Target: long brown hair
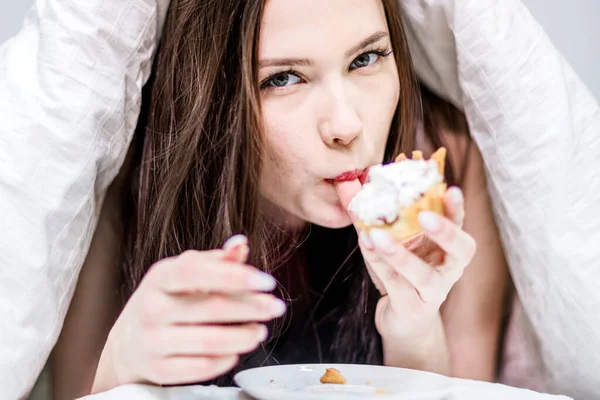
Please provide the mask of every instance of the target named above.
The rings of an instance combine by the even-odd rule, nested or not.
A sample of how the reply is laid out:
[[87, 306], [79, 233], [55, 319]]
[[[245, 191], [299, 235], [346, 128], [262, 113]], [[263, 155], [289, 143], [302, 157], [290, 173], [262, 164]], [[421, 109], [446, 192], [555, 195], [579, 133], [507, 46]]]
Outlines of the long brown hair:
[[[259, 206], [259, 180], [263, 144], [257, 59], [259, 29], [265, 1], [224, 0], [218, 1], [172, 0], [152, 77], [145, 90], [145, 101], [134, 144], [137, 149], [137, 167], [131, 186], [135, 188], [126, 213], [128, 238], [125, 250], [124, 277], [126, 298], [133, 292], [150, 266], [159, 259], [175, 255], [189, 249], [205, 250], [219, 247], [231, 234], [242, 233], [250, 237], [251, 263], [269, 273], [283, 265], [301, 247], [309, 290], [319, 294], [309, 307], [311, 323], [327, 327], [313, 329], [319, 348], [319, 359], [342, 362], [381, 363], [381, 348], [373, 319], [377, 296], [357, 247], [356, 233], [352, 227], [336, 230], [313, 226], [302, 236], [291, 236], [274, 228]], [[392, 122], [384, 160], [391, 161], [396, 154], [413, 150], [416, 128], [423, 126], [434, 145], [441, 145], [436, 118], [422, 119], [421, 91], [412, 65], [397, 0], [383, 0], [400, 81], [400, 99]], [[330, 337], [324, 348], [320, 348], [319, 336]], [[272, 326], [272, 335], [277, 338], [282, 326]], [[292, 341], [294, 332], [287, 332], [286, 340]]]

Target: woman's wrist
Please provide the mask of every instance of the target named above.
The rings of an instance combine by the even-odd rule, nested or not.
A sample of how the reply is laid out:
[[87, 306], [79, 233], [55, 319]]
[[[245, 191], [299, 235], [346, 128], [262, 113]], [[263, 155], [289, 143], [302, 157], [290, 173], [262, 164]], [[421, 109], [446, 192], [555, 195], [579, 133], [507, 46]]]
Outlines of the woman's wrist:
[[446, 375], [450, 375], [450, 364], [449, 355], [444, 328], [440, 313], [426, 332], [416, 333], [410, 336], [396, 337], [391, 335], [387, 336], [382, 336], [384, 361], [384, 365], [389, 366], [406, 368], [438, 373]]

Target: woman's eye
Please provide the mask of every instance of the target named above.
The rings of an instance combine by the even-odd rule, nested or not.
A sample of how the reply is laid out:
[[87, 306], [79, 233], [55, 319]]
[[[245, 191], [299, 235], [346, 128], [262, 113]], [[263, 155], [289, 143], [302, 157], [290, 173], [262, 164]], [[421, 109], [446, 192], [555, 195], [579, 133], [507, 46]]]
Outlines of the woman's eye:
[[288, 72], [280, 73], [273, 76], [266, 81], [263, 85], [265, 87], [286, 87], [298, 83], [301, 79], [297, 76]]
[[362, 54], [355, 58], [350, 67], [351, 70], [366, 67], [376, 62], [379, 58], [380, 57], [377, 53], [373, 52], [368, 52], [370, 53], [366, 53]]

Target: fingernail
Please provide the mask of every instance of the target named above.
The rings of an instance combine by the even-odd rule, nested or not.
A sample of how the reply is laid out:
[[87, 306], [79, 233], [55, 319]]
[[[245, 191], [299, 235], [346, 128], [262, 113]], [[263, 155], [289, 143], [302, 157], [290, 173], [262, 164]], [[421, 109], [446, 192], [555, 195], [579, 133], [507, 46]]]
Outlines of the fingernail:
[[392, 255], [396, 250], [396, 242], [391, 238], [389, 234], [379, 229], [372, 229], [370, 232], [370, 238], [372, 243], [374, 247], [387, 254]]
[[373, 250], [374, 247], [372, 242], [368, 234], [364, 231], [360, 231], [359, 236], [359, 238], [362, 244], [369, 250]]
[[453, 204], [456, 205], [460, 205], [463, 203], [464, 199], [463, 195], [462, 190], [457, 187], [453, 187], [448, 190], [450, 199]]
[[440, 216], [433, 212], [427, 211], [423, 211], [419, 213], [418, 218], [420, 225], [427, 231], [434, 233], [440, 229], [441, 225]]
[[270, 291], [274, 290], [277, 284], [276, 280], [270, 275], [266, 273], [262, 272], [258, 272], [251, 275], [249, 279], [250, 286], [256, 290], [261, 291]]
[[287, 309], [287, 305], [280, 299], [275, 299], [271, 304], [270, 308], [271, 308], [272, 313], [277, 317], [284, 315]]
[[268, 335], [268, 330], [266, 326], [265, 325], [261, 325], [259, 326], [258, 335], [258, 340], [262, 342], [263, 341], [267, 339]]
[[248, 240], [246, 236], [241, 234], [236, 234], [228, 239], [223, 245], [223, 249], [226, 250], [236, 247], [236, 246], [245, 245], [247, 244]]

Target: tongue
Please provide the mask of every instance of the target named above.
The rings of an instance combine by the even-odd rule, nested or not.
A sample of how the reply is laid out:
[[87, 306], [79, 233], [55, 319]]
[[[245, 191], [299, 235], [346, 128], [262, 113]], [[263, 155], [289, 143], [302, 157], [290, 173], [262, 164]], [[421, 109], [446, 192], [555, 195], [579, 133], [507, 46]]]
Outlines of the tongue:
[[358, 178], [352, 181], [341, 181], [335, 182], [334, 186], [338, 195], [341, 204], [343, 208], [348, 214], [353, 223], [356, 221], [355, 216], [347, 209], [352, 199], [361, 189], [362, 185]]

